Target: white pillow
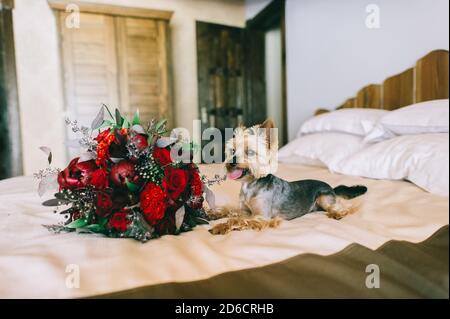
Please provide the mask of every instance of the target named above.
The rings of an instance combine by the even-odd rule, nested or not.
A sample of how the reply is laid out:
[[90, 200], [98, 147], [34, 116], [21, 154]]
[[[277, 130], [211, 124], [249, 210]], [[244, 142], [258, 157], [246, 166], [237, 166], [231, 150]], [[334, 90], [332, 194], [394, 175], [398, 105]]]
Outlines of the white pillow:
[[360, 136], [364, 136], [372, 130], [379, 119], [382, 116], [389, 112], [389, 111], [377, 109], [366, 109], [353, 108], [349, 109], [343, 109], [321, 114], [306, 121], [301, 127], [297, 135], [297, 137], [307, 134], [325, 132], [337, 132], [353, 134]]
[[397, 137], [371, 145], [352, 155], [339, 163], [334, 163], [332, 169], [337, 172], [348, 175], [353, 175], [379, 179], [386, 179], [397, 180], [406, 179], [414, 183], [427, 191], [441, 195], [448, 196], [449, 190], [449, 133], [434, 134], [406, 135]]
[[375, 142], [391, 138], [395, 136], [402, 135], [436, 133], [449, 133], [449, 99], [442, 99], [423, 102], [404, 107], [390, 112], [381, 117], [374, 128], [365, 139], [365, 142]]
[[285, 163], [291, 163], [309, 165], [313, 166], [328, 167], [334, 163], [339, 162], [343, 159], [360, 150], [363, 146], [363, 141], [362, 137], [341, 133], [320, 133], [316, 134], [312, 134], [300, 137], [289, 143], [280, 149], [278, 155], [279, 161]]

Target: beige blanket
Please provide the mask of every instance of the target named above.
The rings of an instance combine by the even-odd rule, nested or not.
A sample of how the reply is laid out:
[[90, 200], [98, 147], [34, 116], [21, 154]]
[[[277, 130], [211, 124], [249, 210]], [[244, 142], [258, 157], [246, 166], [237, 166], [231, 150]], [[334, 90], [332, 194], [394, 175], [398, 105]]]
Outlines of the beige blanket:
[[[427, 193], [410, 183], [395, 181], [381, 181], [331, 174], [326, 169], [282, 164], [277, 175], [289, 180], [314, 178], [323, 180], [334, 186], [341, 184], [363, 184], [369, 187], [369, 193], [355, 200], [361, 206], [357, 213], [337, 222], [319, 213], [313, 213], [289, 222], [283, 222], [279, 228], [257, 232], [251, 231], [235, 232], [222, 236], [213, 236], [208, 233], [209, 226], [198, 227], [193, 231], [177, 236], [167, 236], [144, 244], [128, 239], [109, 239], [91, 235], [69, 234], [52, 234], [40, 225], [58, 222], [62, 216], [52, 213], [51, 208], [41, 206], [42, 199], [36, 195], [36, 182], [29, 176], [0, 181], [0, 298], [45, 298], [54, 297], [59, 298], [92, 296], [145, 286], [171, 282], [184, 282], [205, 279], [221, 273], [273, 264], [302, 253], [313, 253], [324, 255], [336, 253], [352, 243], [358, 243], [374, 250], [390, 239], [418, 242], [427, 238], [441, 227], [448, 224], [449, 198]], [[213, 188], [219, 204], [237, 203], [240, 184], [231, 180]], [[221, 166], [203, 166], [202, 171], [210, 176], [221, 171]], [[72, 279], [79, 273], [79, 286]]]

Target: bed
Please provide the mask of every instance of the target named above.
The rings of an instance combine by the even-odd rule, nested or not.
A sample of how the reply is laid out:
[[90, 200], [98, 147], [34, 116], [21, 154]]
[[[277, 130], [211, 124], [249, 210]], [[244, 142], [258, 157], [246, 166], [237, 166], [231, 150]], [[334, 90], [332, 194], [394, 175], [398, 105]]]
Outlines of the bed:
[[[448, 295], [448, 198], [427, 193], [411, 183], [399, 181], [381, 181], [331, 174], [326, 169], [304, 166], [280, 165], [279, 175], [289, 180], [312, 178], [321, 179], [333, 185], [363, 183], [371, 190], [361, 202], [361, 211], [338, 222], [319, 213], [314, 213], [298, 219], [282, 223], [280, 227], [259, 232], [250, 231], [236, 232], [223, 236], [212, 236], [208, 231], [209, 225], [197, 227], [194, 231], [177, 236], [166, 236], [142, 245], [131, 240], [111, 239], [71, 233], [58, 235], [50, 233], [40, 225], [55, 222], [58, 217], [40, 204], [41, 200], [36, 193], [35, 182], [27, 176], [0, 182], [0, 228], [2, 235], [0, 239], [0, 298], [72, 298], [100, 296], [105, 297], [261, 297], [444, 297]], [[238, 182], [228, 181], [214, 188], [219, 205], [236, 201], [239, 190]], [[367, 275], [366, 266], [377, 263], [381, 269], [382, 285], [380, 289], [368, 289], [365, 285]], [[66, 287], [68, 265], [78, 265], [81, 277], [79, 288], [70, 289]], [[221, 170], [221, 166], [202, 167], [203, 173], [212, 174]], [[424, 272], [433, 268], [434, 281], [425, 281]], [[411, 268], [412, 256], [420, 252], [418, 262]], [[427, 251], [427, 246], [437, 246], [432, 252]]]
[[[219, 220], [207, 225], [198, 226], [192, 231], [176, 236], [167, 236], [142, 244], [132, 240], [107, 238], [73, 233], [53, 234], [40, 225], [56, 223], [60, 217], [41, 205], [42, 199], [36, 194], [36, 182], [30, 177], [19, 177], [0, 181], [0, 298], [257, 298], [449, 298], [448, 255], [448, 233], [449, 209], [448, 190], [441, 194], [425, 190], [421, 183], [400, 179], [369, 178], [338, 172], [345, 167], [333, 162], [322, 165], [308, 165], [286, 161], [279, 164], [277, 175], [288, 180], [309, 179], [320, 179], [333, 186], [363, 184], [369, 188], [367, 195], [351, 200], [358, 208], [358, 212], [338, 221], [327, 217], [321, 212], [315, 212], [290, 221], [283, 221], [279, 227], [262, 231], [242, 231], [214, 237], [208, 231]], [[228, 180], [212, 187], [218, 205], [237, 204], [240, 183]], [[211, 177], [223, 172], [222, 164], [200, 166], [201, 172]], [[359, 95], [370, 101], [371, 94]], [[447, 78], [447, 97], [439, 96], [435, 98], [448, 98], [448, 82]]]

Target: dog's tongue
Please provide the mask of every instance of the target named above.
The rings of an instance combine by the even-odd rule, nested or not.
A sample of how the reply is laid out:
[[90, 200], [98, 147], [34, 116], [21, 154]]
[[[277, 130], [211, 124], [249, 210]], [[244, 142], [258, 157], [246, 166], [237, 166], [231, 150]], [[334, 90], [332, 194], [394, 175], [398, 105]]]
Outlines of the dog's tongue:
[[233, 180], [237, 179], [241, 177], [243, 173], [243, 170], [241, 169], [236, 169], [231, 172], [230, 172], [227, 174], [228, 178]]

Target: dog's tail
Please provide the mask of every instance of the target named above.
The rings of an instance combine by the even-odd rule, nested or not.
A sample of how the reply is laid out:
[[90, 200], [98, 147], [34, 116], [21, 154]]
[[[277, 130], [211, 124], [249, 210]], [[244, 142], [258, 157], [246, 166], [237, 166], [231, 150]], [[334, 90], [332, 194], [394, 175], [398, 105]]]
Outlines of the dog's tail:
[[342, 185], [340, 185], [336, 187], [335, 186], [334, 191], [337, 197], [340, 197], [346, 199], [351, 199], [362, 195], [366, 193], [367, 191], [367, 187], [362, 185], [348, 186]]

